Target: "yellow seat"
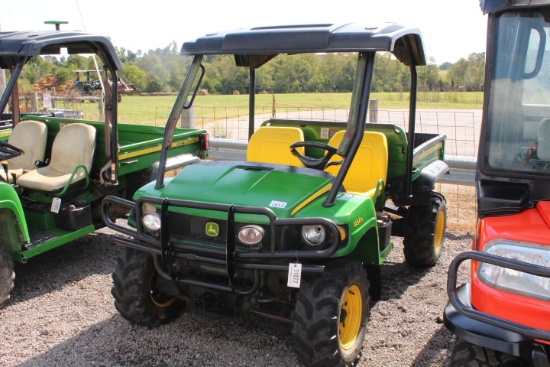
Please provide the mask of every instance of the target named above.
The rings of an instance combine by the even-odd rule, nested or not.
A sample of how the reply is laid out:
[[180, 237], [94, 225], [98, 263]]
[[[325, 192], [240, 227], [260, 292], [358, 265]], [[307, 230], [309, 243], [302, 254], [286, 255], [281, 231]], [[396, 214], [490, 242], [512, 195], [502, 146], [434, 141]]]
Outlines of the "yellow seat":
[[[304, 167], [298, 158], [291, 153], [290, 149], [290, 145], [296, 142], [304, 142], [304, 136], [302, 130], [298, 128], [289, 127], [262, 126], [253, 134], [248, 144], [247, 155], [247, 161], [290, 165], [300, 167]], [[296, 150], [304, 155], [305, 150], [302, 146]]]
[[89, 173], [92, 165], [96, 141], [96, 129], [92, 126], [81, 123], [75, 123], [64, 126], [57, 134], [53, 143], [51, 155], [51, 161], [49, 165], [44, 167], [38, 168], [22, 175], [18, 180], [18, 185], [24, 188], [42, 191], [55, 191], [64, 188], [69, 182], [73, 183], [81, 180], [85, 178], [89, 180]]
[[[44, 160], [47, 138], [47, 126], [43, 122], [29, 120], [19, 122], [13, 129], [9, 138], [8, 143], [17, 147], [25, 152], [21, 155], [8, 160], [8, 178], [9, 182], [13, 181], [12, 173], [17, 177], [21, 176], [26, 171], [36, 169], [35, 162]], [[4, 169], [0, 168], [0, 176], [6, 180], [6, 175]]]
[[[388, 161], [388, 149], [386, 136], [378, 132], [365, 132], [358, 150], [344, 180], [343, 184], [347, 191], [368, 196], [373, 199], [375, 195], [377, 188], [382, 189], [387, 179]], [[338, 147], [344, 137], [345, 131], [339, 131], [329, 141], [330, 146]], [[334, 165], [326, 168], [326, 171], [336, 176], [340, 169], [340, 165]], [[340, 156], [336, 155], [331, 158], [331, 161], [338, 161], [342, 159]]]

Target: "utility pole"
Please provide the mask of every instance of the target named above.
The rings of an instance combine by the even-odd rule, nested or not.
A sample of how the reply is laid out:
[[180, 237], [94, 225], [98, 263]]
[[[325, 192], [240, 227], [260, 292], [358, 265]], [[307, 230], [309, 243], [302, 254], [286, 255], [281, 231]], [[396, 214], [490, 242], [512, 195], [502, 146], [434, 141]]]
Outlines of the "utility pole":
[[51, 20], [53, 21], [44, 21], [44, 24], [54, 24], [55, 26], [55, 28], [58, 32], [60, 29], [60, 25], [63, 24], [67, 24], [70, 22], [66, 21], [55, 21]]
[[[6, 88], [6, 80], [5, 71], [4, 69], [0, 69], [0, 96], [2, 96]], [[5, 111], [0, 111], [0, 115], [3, 112]], [[0, 26], [0, 32], [1, 30], [1, 24]], [[6, 108], [7, 110], [7, 107]]]

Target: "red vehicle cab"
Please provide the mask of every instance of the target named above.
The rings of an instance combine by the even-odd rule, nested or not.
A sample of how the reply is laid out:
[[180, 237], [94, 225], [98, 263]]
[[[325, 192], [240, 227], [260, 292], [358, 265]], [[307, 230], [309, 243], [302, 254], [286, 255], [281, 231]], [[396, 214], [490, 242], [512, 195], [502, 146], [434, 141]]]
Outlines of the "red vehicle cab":
[[[476, 174], [478, 221], [478, 228], [472, 250], [458, 255], [450, 264], [448, 284], [449, 303], [444, 311], [444, 323], [449, 330], [470, 346], [467, 353], [453, 353], [451, 366], [471, 366], [475, 365], [508, 366], [506, 361], [514, 360], [514, 366], [550, 366], [550, 0], [480, 0], [482, 12], [488, 15], [488, 27], [483, 114]], [[470, 279], [468, 283], [457, 286], [459, 266], [466, 261], [471, 262]]]

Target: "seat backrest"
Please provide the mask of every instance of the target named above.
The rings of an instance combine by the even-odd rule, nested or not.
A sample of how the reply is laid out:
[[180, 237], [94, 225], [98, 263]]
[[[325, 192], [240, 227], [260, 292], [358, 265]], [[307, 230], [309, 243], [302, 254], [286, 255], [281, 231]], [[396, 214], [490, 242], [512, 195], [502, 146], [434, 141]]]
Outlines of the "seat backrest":
[[[387, 179], [388, 163], [388, 149], [386, 136], [378, 132], [365, 132], [362, 140], [357, 152], [345, 178], [343, 184], [347, 191], [368, 195], [372, 197], [380, 180], [385, 183]], [[339, 131], [329, 140], [329, 145], [338, 147], [344, 137], [345, 131]], [[326, 167], [325, 171], [329, 172], [335, 176], [340, 169], [340, 165]], [[331, 158], [331, 161], [337, 161], [343, 159], [336, 155]]]
[[539, 129], [538, 139], [537, 154], [538, 158], [544, 161], [550, 161], [550, 119], [546, 118], [548, 119], [544, 119], [540, 122]]
[[55, 137], [52, 147], [51, 158], [49, 166], [50, 170], [63, 174], [72, 173], [77, 165], [83, 165], [87, 168], [88, 172], [91, 170], [96, 142], [96, 131], [94, 127], [83, 123], [69, 124], [62, 128]]
[[13, 129], [7, 142], [23, 150], [24, 154], [9, 160], [9, 169], [19, 169], [30, 170], [36, 168], [35, 163], [37, 161], [43, 161], [44, 158], [47, 140], [47, 126], [43, 122], [29, 120], [19, 122]]
[[[282, 127], [262, 126], [253, 134], [248, 144], [247, 155], [247, 160], [253, 162], [260, 162], [289, 165], [303, 167], [303, 165], [298, 158], [293, 155], [290, 150], [290, 145], [296, 142], [304, 142], [303, 130], [293, 127]], [[304, 155], [305, 149], [301, 146], [297, 151]]]

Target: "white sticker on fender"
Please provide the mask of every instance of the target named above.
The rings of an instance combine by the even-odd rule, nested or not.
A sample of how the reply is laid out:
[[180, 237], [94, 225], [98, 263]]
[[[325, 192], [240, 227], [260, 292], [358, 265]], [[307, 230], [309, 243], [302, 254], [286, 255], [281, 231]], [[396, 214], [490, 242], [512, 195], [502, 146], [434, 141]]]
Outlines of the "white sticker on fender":
[[286, 202], [282, 202], [274, 200], [272, 200], [269, 205], [269, 207], [280, 208], [285, 208], [287, 204]]
[[287, 286], [289, 287], [296, 288], [300, 288], [301, 278], [301, 274], [302, 264], [300, 263], [289, 263], [289, 268]]

